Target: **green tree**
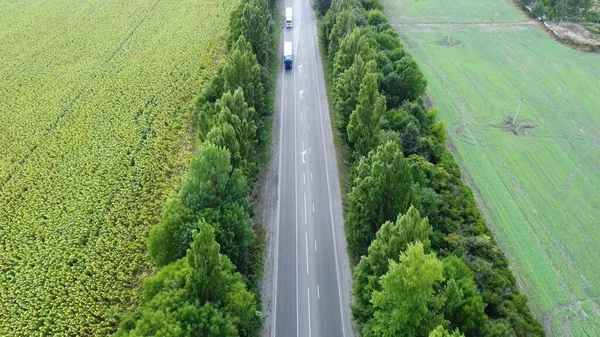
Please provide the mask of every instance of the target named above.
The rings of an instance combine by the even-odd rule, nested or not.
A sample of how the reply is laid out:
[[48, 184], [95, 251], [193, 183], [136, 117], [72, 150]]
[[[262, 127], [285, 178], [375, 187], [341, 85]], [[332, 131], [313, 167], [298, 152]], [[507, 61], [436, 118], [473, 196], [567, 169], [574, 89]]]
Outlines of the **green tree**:
[[[484, 329], [482, 336], [491, 337], [513, 337], [515, 334], [511, 327], [510, 323], [505, 320], [489, 320]], [[538, 337], [544, 334], [537, 334]], [[536, 334], [533, 333], [534, 337]]]
[[335, 79], [333, 91], [335, 108], [338, 115], [338, 127], [343, 133], [347, 141], [346, 132], [352, 111], [355, 109], [358, 102], [358, 96], [363, 79], [367, 72], [374, 72], [376, 65], [373, 60], [366, 65], [361, 56], [357, 55], [355, 58], [355, 62], [345, 71], [341, 75]]
[[148, 250], [155, 263], [160, 266], [168, 264], [184, 256], [187, 248], [192, 240], [187, 240], [185, 236], [189, 232], [196, 227], [197, 223], [196, 217], [190, 209], [182, 205], [178, 198], [168, 201], [164, 210], [159, 224], [153, 227], [150, 231], [148, 242]]
[[220, 252], [226, 255], [242, 274], [248, 274], [252, 265], [251, 257], [249, 254], [249, 250], [256, 240], [256, 235], [252, 227], [252, 221], [249, 214], [243, 207], [236, 203], [228, 203], [217, 209], [207, 208], [201, 212], [200, 217], [203, 219], [215, 229], [215, 234], [216, 240], [221, 246]]
[[362, 6], [367, 10], [379, 9], [379, 10], [383, 9], [383, 7], [380, 1], [378, 0], [360, 0]]
[[207, 208], [219, 208], [227, 203], [236, 202], [243, 206], [246, 210], [250, 210], [248, 198], [249, 192], [249, 188], [247, 180], [239, 170], [233, 169], [230, 163], [230, 155], [227, 150], [216, 146], [212, 144], [204, 144], [199, 150], [192, 162], [190, 174], [183, 184], [181, 194], [181, 201], [184, 206], [189, 207], [196, 215]]
[[351, 33], [356, 26], [356, 17], [352, 9], [344, 9], [338, 14], [336, 16], [335, 24], [334, 24], [328, 37], [329, 44], [328, 45], [328, 60], [332, 63], [338, 50], [340, 41], [347, 35]]
[[211, 121], [213, 128], [206, 137], [206, 141], [228, 149], [231, 155], [231, 161], [234, 168], [241, 168], [248, 175], [252, 175], [256, 169], [256, 147], [258, 143], [257, 136], [257, 127], [258, 117], [255, 110], [246, 103], [244, 97], [243, 90], [239, 87], [234, 93], [226, 92], [216, 103], [216, 112]]
[[227, 257], [220, 253], [220, 246], [215, 240], [214, 229], [202, 219], [198, 224], [198, 228], [193, 235], [193, 242], [187, 252], [187, 257], [170, 263], [157, 273], [144, 281], [143, 290], [143, 305], [134, 312], [124, 316], [116, 336], [232, 336], [250, 336], [260, 324], [254, 314], [256, 307], [256, 301], [253, 294], [248, 291], [240, 275]]
[[400, 254], [399, 263], [391, 260], [389, 270], [381, 279], [382, 291], [373, 291], [372, 301], [375, 311], [373, 319], [363, 326], [364, 337], [387, 336], [405, 337], [427, 336], [432, 329], [442, 323], [443, 317], [436, 310], [438, 300], [433, 288], [434, 284], [443, 280], [443, 266], [433, 253], [425, 254], [423, 244], [418, 242], [414, 244], [409, 244], [406, 253]]
[[188, 277], [187, 284], [193, 297], [199, 299], [201, 303], [208, 302], [216, 302], [224, 299], [232, 283], [235, 282], [233, 267], [225, 256], [220, 254], [220, 246], [215, 240], [214, 229], [202, 219], [198, 225], [198, 229], [193, 236], [193, 241], [188, 251], [187, 257], [188, 263], [192, 270]]
[[387, 18], [381, 9], [373, 9], [372, 10], [368, 10], [367, 15], [367, 21], [369, 25], [376, 27], [377, 27], [389, 24]]
[[435, 329], [431, 331], [428, 337], [466, 337], [457, 329], [451, 333], [446, 330], [441, 324], [440, 326], [439, 326]]
[[233, 126], [226, 121], [221, 121], [213, 126], [207, 134], [205, 138], [205, 142], [215, 145], [221, 148], [227, 149], [230, 154], [231, 161], [233, 164], [233, 166], [238, 166], [242, 159], [240, 151], [240, 144], [237, 138], [236, 133]]
[[183, 291], [162, 292], [155, 297], [140, 311], [124, 322], [121, 327], [115, 335], [117, 337], [202, 337], [228, 337], [239, 336], [235, 324], [235, 319], [226, 313], [222, 313], [212, 304], [206, 303], [202, 306], [195, 300], [185, 300], [178, 297]]
[[535, 3], [531, 8], [531, 15], [535, 17], [535, 18], [542, 17], [544, 13], [544, 6], [543, 1], [539, 0], [541, 1], [536, 1]]
[[247, 290], [240, 275], [227, 257], [219, 253], [220, 247], [215, 240], [214, 229], [202, 219], [198, 226], [198, 230], [194, 235], [194, 239], [187, 255], [187, 259], [192, 271], [189, 275], [186, 285], [191, 295], [202, 303], [207, 301], [221, 304], [224, 310], [234, 317], [241, 335], [245, 336], [250, 334], [259, 324], [255, 316], [256, 306], [254, 295]]
[[440, 290], [445, 298], [445, 302], [443, 310], [444, 316], [453, 326], [458, 328], [468, 336], [476, 336], [481, 335], [482, 329], [487, 323], [487, 317], [484, 312], [485, 306], [481, 295], [477, 289], [473, 277], [473, 273], [465, 263], [458, 257], [451, 255], [443, 260], [445, 284], [442, 285], [443, 289]]
[[[376, 42], [371, 31], [363, 28], [355, 28], [352, 32], [344, 37], [341, 41], [337, 52], [333, 61], [333, 78], [338, 78], [340, 74], [350, 68], [355, 61], [357, 55], [359, 55], [365, 63], [375, 59], [376, 57]], [[376, 67], [373, 67], [372, 72], [376, 72]]]
[[422, 219], [417, 209], [411, 206], [405, 215], [399, 214], [396, 222], [385, 222], [377, 232], [376, 237], [369, 246], [368, 254], [363, 256], [353, 272], [353, 294], [355, 298], [355, 302], [352, 307], [352, 314], [356, 321], [363, 324], [373, 317], [374, 310], [370, 302], [374, 290], [381, 291], [380, 279], [389, 269], [389, 261], [396, 261], [401, 253], [407, 249], [409, 243], [416, 241], [421, 241], [427, 253], [431, 246], [429, 238], [433, 232], [427, 218]]
[[403, 151], [406, 156], [417, 153], [418, 151], [421, 138], [421, 134], [419, 129], [417, 125], [411, 121], [410, 121], [403, 130], [401, 134], [401, 140]]
[[222, 70], [224, 92], [233, 92], [239, 88], [243, 90], [245, 101], [258, 112], [261, 114], [266, 114], [264, 103], [265, 91], [261, 79], [261, 71], [255, 55], [250, 44], [242, 34], [233, 46], [230, 58]]
[[242, 4], [232, 13], [230, 21], [230, 33], [228, 45], [232, 45], [238, 40], [240, 36], [244, 36], [250, 44], [259, 64], [266, 67], [269, 63], [269, 59], [273, 43], [272, 42], [271, 33], [273, 28], [273, 20], [267, 2], [263, 0], [251, 0]]
[[413, 184], [410, 170], [397, 143], [389, 142], [381, 145], [367, 156], [361, 159], [355, 171], [352, 188], [348, 196], [349, 209], [348, 216], [348, 242], [351, 251], [356, 258], [365, 254], [379, 227], [387, 221], [393, 220], [401, 213], [408, 209], [413, 199]]
[[424, 94], [426, 88], [427, 82], [414, 59], [407, 53], [401, 47], [392, 52], [391, 59], [393, 70], [384, 73], [383, 79], [381, 82], [381, 90], [389, 101], [389, 107], [397, 107], [405, 101], [414, 101]]
[[325, 15], [329, 9], [331, 4], [331, 0], [317, 0], [316, 2], [316, 6], [317, 10], [320, 15]]
[[378, 141], [377, 137], [380, 118], [385, 112], [386, 106], [386, 102], [384, 97], [380, 95], [377, 89], [377, 74], [373, 73], [369, 73], [365, 75], [361, 85], [358, 97], [358, 103], [355, 110], [351, 113], [347, 131], [348, 138], [356, 151], [357, 159], [369, 154], [367, 153], [374, 148]]

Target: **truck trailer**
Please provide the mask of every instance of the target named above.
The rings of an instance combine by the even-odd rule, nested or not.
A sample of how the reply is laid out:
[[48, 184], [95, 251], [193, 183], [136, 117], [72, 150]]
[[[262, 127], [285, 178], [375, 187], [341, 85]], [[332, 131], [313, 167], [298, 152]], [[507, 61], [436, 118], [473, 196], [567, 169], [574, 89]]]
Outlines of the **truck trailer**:
[[284, 42], [284, 65], [285, 69], [292, 69], [292, 61], [293, 63], [292, 56], [292, 43], [291, 41], [288, 41]]
[[285, 23], [287, 28], [291, 28], [292, 26], [292, 7], [286, 7], [285, 14], [286, 19]]

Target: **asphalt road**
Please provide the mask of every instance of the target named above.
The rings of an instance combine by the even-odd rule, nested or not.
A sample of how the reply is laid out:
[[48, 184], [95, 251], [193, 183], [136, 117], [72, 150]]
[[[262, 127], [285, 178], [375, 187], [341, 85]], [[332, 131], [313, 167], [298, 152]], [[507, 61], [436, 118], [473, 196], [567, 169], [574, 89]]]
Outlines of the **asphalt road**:
[[[316, 19], [309, 0], [283, 0], [281, 6], [282, 41], [280, 47], [283, 51], [283, 41], [293, 41], [293, 70], [283, 70], [283, 56], [280, 63], [276, 110], [279, 114], [278, 171], [276, 225], [274, 260], [273, 305], [271, 336], [353, 336], [349, 312], [350, 290], [350, 275], [344, 233], [338, 173], [324, 82], [322, 63], [318, 47]], [[286, 6], [293, 7], [293, 28], [285, 28], [283, 18]]]

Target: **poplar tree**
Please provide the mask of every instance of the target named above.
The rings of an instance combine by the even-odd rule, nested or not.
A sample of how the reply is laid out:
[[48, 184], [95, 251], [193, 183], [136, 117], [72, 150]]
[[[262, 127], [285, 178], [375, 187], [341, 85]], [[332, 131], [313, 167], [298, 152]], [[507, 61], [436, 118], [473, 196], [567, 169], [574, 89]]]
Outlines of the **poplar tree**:
[[377, 137], [380, 118], [385, 113], [386, 107], [385, 97], [379, 94], [377, 86], [377, 73], [367, 73], [362, 81], [358, 97], [358, 103], [355, 109], [351, 114], [347, 130], [348, 139], [353, 146], [358, 159], [368, 154], [378, 142]]
[[250, 44], [242, 34], [233, 46], [230, 58], [222, 70], [222, 75], [224, 82], [223, 86], [224, 92], [233, 92], [239, 88], [243, 90], [245, 101], [260, 114], [264, 114], [266, 112], [264, 108], [264, 101], [265, 93], [260, 74], [260, 67]]
[[362, 324], [366, 323], [373, 315], [373, 308], [370, 300], [374, 290], [381, 291], [380, 278], [389, 270], [389, 262], [393, 260], [397, 261], [400, 253], [406, 250], [409, 243], [419, 241], [423, 244], [425, 252], [429, 252], [430, 246], [429, 238], [432, 233], [432, 228], [427, 218], [422, 219], [417, 209], [411, 206], [406, 214], [399, 214], [395, 222], [388, 221], [376, 232], [376, 237], [369, 246], [367, 255], [363, 256], [353, 272], [353, 294], [355, 298], [355, 302], [352, 307], [352, 313], [355, 320]]
[[374, 238], [379, 227], [387, 221], [396, 219], [399, 214], [406, 211], [412, 203], [414, 193], [411, 170], [406, 161], [398, 144], [393, 142], [388, 142], [381, 145], [367, 156], [361, 159], [355, 171], [353, 183], [353, 187], [348, 196], [349, 209], [348, 216], [348, 239], [349, 247], [355, 258], [367, 254], [367, 249]]

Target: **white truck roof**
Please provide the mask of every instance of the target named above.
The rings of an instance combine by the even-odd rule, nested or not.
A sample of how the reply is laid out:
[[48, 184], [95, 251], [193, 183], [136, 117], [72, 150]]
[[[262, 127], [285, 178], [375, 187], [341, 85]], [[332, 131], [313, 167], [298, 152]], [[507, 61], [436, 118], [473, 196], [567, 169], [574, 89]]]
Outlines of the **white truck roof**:
[[284, 56], [291, 56], [292, 54], [292, 42], [290, 41], [285, 41], [284, 44]]
[[286, 16], [286, 20], [291, 20], [292, 18], [292, 7], [286, 7], [286, 12], [285, 10]]

